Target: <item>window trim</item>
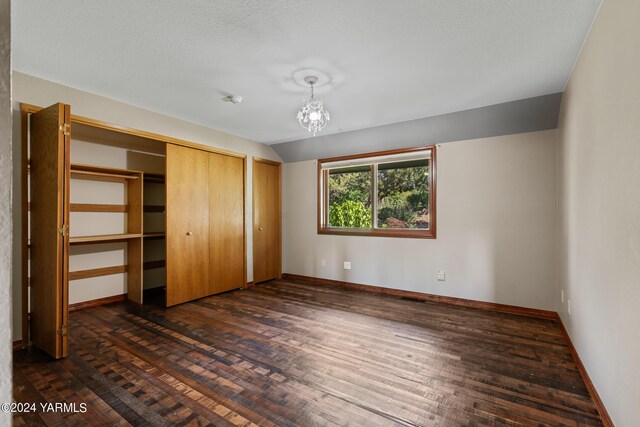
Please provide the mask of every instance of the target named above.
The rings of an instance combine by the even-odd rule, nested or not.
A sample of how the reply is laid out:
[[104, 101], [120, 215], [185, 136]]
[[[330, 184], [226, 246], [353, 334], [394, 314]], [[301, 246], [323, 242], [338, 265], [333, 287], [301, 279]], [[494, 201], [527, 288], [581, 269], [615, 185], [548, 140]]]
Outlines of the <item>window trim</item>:
[[[373, 152], [328, 158], [317, 159], [317, 234], [334, 235], [387, 237], [413, 238], [436, 239], [436, 215], [437, 209], [436, 204], [437, 196], [436, 192], [437, 172], [437, 145]], [[429, 229], [391, 229], [375, 228], [376, 220], [375, 204], [378, 202], [372, 199], [372, 228], [368, 229], [350, 228], [333, 228], [326, 225], [328, 213], [328, 194], [326, 190], [328, 179], [328, 169], [322, 170], [322, 164], [339, 161], [361, 159], [423, 151], [431, 151], [429, 182], [429, 208], [430, 220]], [[372, 183], [372, 192], [376, 182], [375, 178]]]

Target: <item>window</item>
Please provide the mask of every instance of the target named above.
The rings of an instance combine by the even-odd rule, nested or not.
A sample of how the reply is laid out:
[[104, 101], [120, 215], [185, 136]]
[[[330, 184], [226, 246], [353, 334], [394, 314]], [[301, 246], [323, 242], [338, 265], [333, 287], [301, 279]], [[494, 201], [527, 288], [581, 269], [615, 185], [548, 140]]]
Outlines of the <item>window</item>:
[[435, 146], [424, 147], [325, 159], [318, 160], [318, 233], [396, 237], [435, 238], [435, 199], [436, 153]]

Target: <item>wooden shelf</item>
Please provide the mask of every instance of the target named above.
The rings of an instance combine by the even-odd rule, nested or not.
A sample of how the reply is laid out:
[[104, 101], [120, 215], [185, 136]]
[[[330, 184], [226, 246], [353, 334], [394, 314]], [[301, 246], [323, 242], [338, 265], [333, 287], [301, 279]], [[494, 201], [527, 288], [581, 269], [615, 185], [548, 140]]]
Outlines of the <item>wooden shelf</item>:
[[164, 268], [166, 265], [166, 261], [164, 260], [158, 260], [154, 261], [148, 261], [143, 263], [143, 267], [145, 270], [152, 269]]
[[164, 238], [165, 237], [165, 233], [163, 232], [148, 232], [150, 233], [146, 233], [142, 236], [145, 238], [152, 239]]
[[165, 213], [167, 208], [163, 205], [144, 205], [143, 208], [143, 212], [146, 213]]
[[127, 180], [140, 179], [142, 176], [142, 172], [123, 169], [111, 168], [88, 165], [76, 164], [71, 165], [70, 173], [72, 178], [94, 180], [107, 181], [124, 182]]
[[70, 237], [69, 240], [70, 244], [93, 243], [99, 243], [104, 242], [126, 240], [130, 239], [141, 238], [143, 234], [111, 234], [109, 235], [104, 235], [82, 236]]
[[128, 272], [128, 265], [119, 265], [121, 266], [116, 266], [99, 268], [69, 272], [68, 277], [69, 280], [76, 280], [90, 278], [98, 277], [116, 274]]
[[[133, 239], [142, 237], [151, 239], [158, 238], [164, 238], [166, 233], [148, 233], [143, 235], [139, 234], [122, 234], [104, 235], [82, 236], [70, 237], [69, 240], [70, 244], [95, 243], [107, 242], [112, 241], [119, 241]], [[31, 241], [29, 238], [28, 242], [28, 246], [31, 247]]]
[[164, 183], [165, 181], [165, 175], [159, 174], [148, 173], [144, 173], [143, 180], [152, 183]]
[[[128, 206], [120, 204], [97, 204], [75, 203], [70, 203], [70, 212], [89, 212], [96, 213], [94, 212], [122, 213], [126, 213], [128, 210]], [[27, 203], [27, 210], [30, 211], [31, 209], [31, 203]]]
[[[132, 179], [140, 179], [143, 174], [143, 172], [124, 169], [112, 168], [89, 165], [81, 164], [71, 164], [70, 169], [70, 174], [72, 178], [81, 179], [108, 181], [123, 182]], [[151, 174], [149, 178], [145, 177], [145, 180], [151, 181], [164, 182], [164, 176], [162, 175]], [[30, 158], [27, 162], [27, 172], [30, 173], [31, 169]]]
[[124, 213], [128, 211], [128, 206], [119, 204], [94, 204], [74, 203], [70, 203], [70, 212], [93, 212]]

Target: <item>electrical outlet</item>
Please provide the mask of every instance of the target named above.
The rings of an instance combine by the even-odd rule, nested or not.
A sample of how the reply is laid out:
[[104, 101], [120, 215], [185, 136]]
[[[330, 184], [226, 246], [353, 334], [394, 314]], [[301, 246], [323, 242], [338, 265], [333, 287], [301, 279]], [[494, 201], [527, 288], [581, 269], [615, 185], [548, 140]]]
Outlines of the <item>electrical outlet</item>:
[[561, 303], [564, 303], [564, 290], [561, 290]]
[[320, 261], [320, 265], [321, 267], [325, 267], [326, 265], [326, 261], [325, 259], [321, 259]]
[[445, 273], [444, 271], [438, 271], [436, 276], [438, 281], [445, 281], [446, 278]]
[[569, 315], [571, 315], [571, 304], [570, 300], [567, 300], [568, 305], [567, 310]]
[[343, 264], [345, 270], [350, 270], [351, 268], [351, 262], [345, 261]]

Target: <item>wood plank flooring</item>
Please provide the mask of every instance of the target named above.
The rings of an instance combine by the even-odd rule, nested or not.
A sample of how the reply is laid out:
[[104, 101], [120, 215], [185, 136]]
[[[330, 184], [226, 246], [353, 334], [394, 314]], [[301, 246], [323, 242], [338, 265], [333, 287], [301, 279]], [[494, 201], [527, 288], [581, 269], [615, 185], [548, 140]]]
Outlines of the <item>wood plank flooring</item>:
[[121, 303], [71, 312], [70, 356], [54, 362], [35, 348], [14, 352], [14, 398], [16, 402], [66, 402], [87, 405], [87, 412], [15, 414], [14, 425], [64, 425], [297, 426], [353, 425], [358, 426], [602, 425], [556, 321], [478, 310], [330, 287], [276, 280], [247, 290], [234, 291], [167, 309]]

